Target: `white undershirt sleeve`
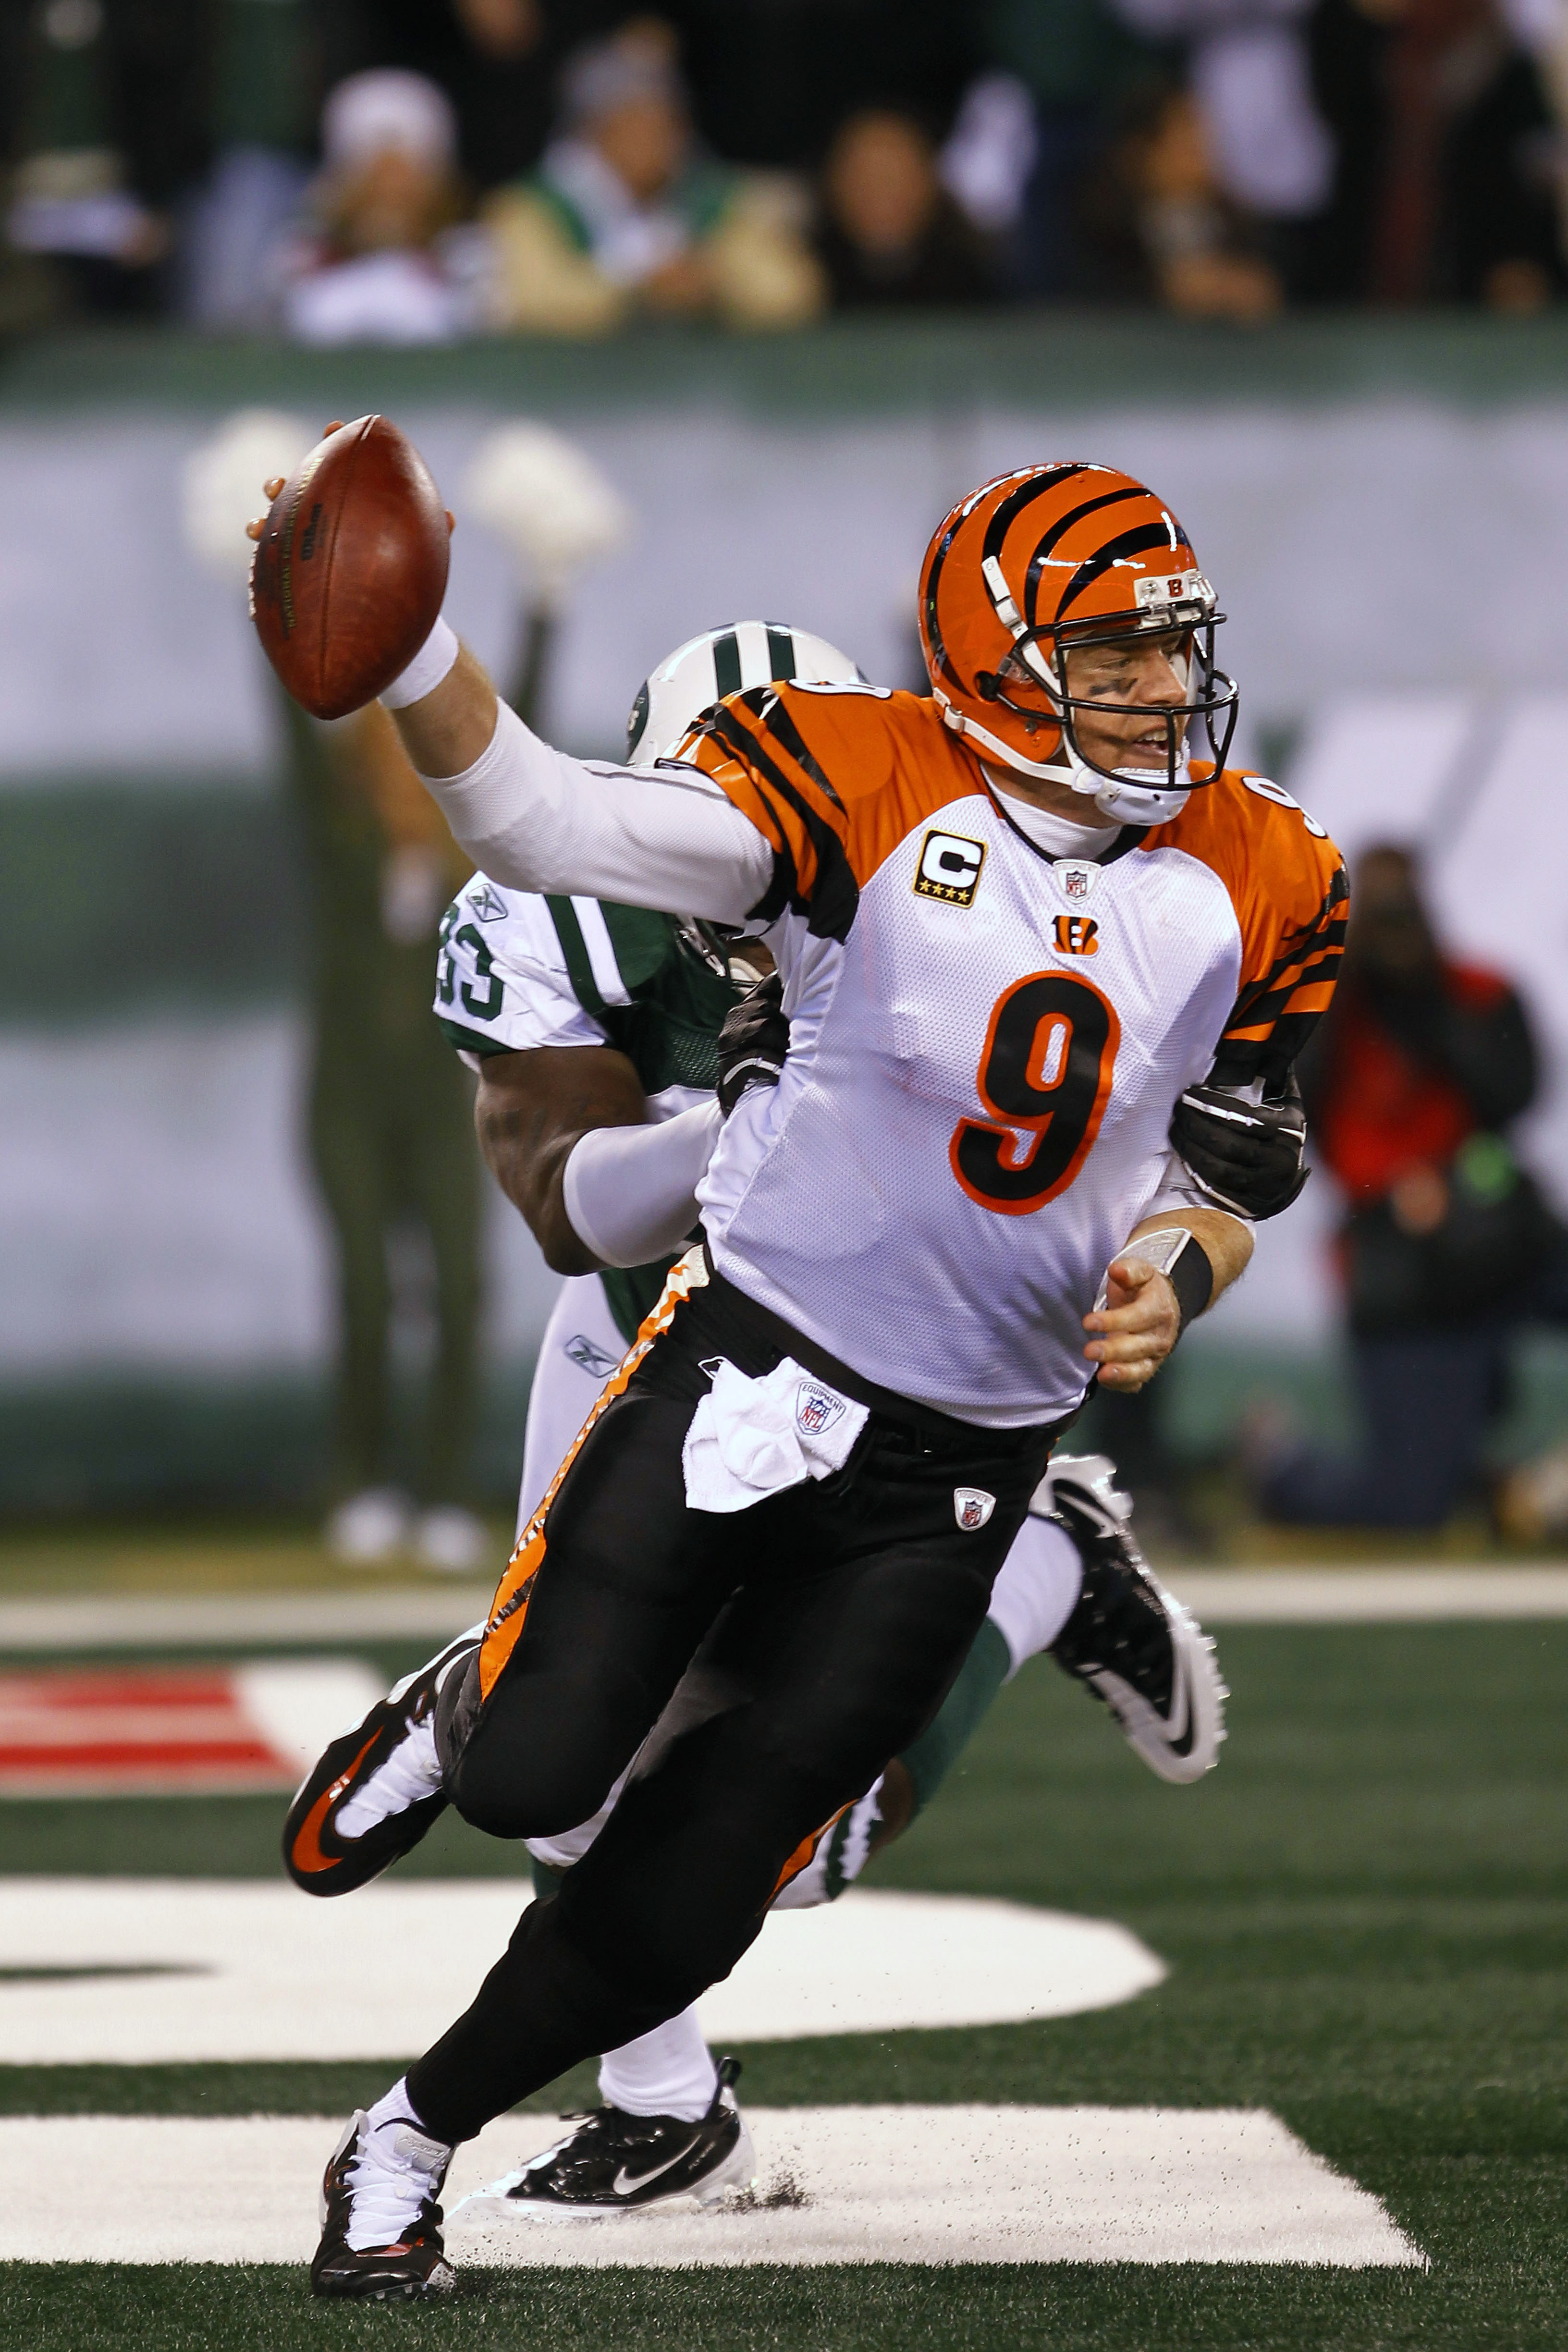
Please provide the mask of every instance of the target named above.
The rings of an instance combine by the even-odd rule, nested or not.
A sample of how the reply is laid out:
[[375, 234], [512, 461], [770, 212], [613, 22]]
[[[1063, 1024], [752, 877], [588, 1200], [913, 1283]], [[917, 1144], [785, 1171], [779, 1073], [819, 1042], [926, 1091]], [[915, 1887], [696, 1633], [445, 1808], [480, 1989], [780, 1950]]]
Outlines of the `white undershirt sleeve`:
[[699, 1221], [696, 1187], [707, 1166], [723, 1120], [716, 1097], [658, 1124], [596, 1129], [580, 1138], [566, 1160], [563, 1182], [563, 1203], [574, 1232], [604, 1265], [622, 1267], [642, 1265], [677, 1248]]
[[773, 877], [773, 852], [766, 838], [699, 771], [681, 765], [632, 770], [578, 761], [542, 742], [503, 702], [490, 743], [472, 767], [451, 778], [424, 779], [457, 840], [485, 873], [505, 887], [540, 893], [578, 895], [732, 923], [741, 923], [765, 895]]

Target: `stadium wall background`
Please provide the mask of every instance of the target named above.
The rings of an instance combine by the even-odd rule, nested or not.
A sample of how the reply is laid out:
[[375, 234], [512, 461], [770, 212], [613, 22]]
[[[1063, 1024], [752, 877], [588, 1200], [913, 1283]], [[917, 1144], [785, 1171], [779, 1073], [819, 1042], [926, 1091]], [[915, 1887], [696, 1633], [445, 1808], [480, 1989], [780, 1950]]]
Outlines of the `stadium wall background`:
[[[1253, 335], [1135, 320], [842, 326], [780, 341], [655, 332], [601, 347], [495, 342], [456, 352], [318, 354], [128, 335], [30, 345], [0, 360], [0, 1509], [128, 1501], [142, 1494], [296, 1493], [318, 1459], [326, 1305], [322, 1243], [294, 1148], [301, 936], [292, 843], [275, 788], [268, 687], [238, 597], [215, 591], [180, 542], [179, 474], [185, 449], [235, 406], [288, 406], [312, 421], [383, 407], [415, 433], [451, 496], [470, 446], [498, 416], [538, 415], [582, 441], [636, 513], [635, 542], [582, 583], [562, 620], [544, 723], [574, 750], [613, 752], [636, 682], [679, 636], [740, 614], [793, 620], [845, 645], [874, 678], [913, 683], [912, 582], [928, 528], [953, 496], [991, 472], [1047, 454], [1102, 457], [1142, 474], [1173, 499], [1231, 613], [1225, 650], [1244, 690], [1243, 756], [1296, 791], [1351, 852], [1372, 837], [1422, 838], [1448, 935], [1525, 984], [1547, 1037], [1552, 1076], [1524, 1139], [1536, 1171], [1568, 1203], [1568, 681], [1563, 623], [1568, 521], [1568, 328], [1557, 321], [1286, 322]], [[1213, 1444], [1262, 1374], [1289, 1385], [1321, 1422], [1342, 1414], [1324, 1236], [1333, 1204], [1321, 1183], [1266, 1241], [1249, 1281], [1186, 1350], [1169, 1407], [1180, 1443]], [[492, 1216], [491, 1386], [481, 1454], [498, 1494], [510, 1482], [531, 1354], [552, 1286], [516, 1218]], [[505, 667], [516, 641], [521, 590], [505, 551], [473, 527], [458, 530], [448, 611], [488, 661]], [[1524, 1444], [1568, 1401], [1568, 1348], [1532, 1344], [1510, 1443]]]

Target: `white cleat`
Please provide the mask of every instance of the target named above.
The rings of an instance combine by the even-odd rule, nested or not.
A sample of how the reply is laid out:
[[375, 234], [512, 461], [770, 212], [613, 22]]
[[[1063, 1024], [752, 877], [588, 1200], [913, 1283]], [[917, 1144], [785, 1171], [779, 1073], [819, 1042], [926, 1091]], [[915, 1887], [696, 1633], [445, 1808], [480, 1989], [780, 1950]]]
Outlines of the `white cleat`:
[[432, 1571], [456, 1576], [473, 1573], [497, 1564], [495, 1546], [485, 1522], [472, 1513], [458, 1506], [442, 1506], [423, 1511], [412, 1530], [412, 1550], [419, 1565]]
[[1188, 1611], [1163, 1589], [1142, 1557], [1131, 1529], [1131, 1499], [1115, 1485], [1115, 1465], [1106, 1456], [1057, 1456], [1030, 1505], [1036, 1515], [1053, 1518], [1068, 1531], [1083, 1564], [1083, 1592], [1050, 1652], [1063, 1670], [1079, 1680], [1110, 1708], [1133, 1751], [1160, 1779], [1177, 1784], [1195, 1781], [1214, 1767], [1225, 1735], [1224, 1706], [1227, 1694], [1216, 1664], [1214, 1643]]

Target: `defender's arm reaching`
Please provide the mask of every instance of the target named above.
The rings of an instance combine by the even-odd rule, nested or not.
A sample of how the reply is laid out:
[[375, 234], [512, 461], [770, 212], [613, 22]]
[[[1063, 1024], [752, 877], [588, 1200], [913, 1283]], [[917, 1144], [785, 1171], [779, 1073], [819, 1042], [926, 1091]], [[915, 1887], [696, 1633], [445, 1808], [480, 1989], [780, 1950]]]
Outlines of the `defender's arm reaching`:
[[551, 1047], [483, 1056], [475, 1120], [483, 1153], [502, 1189], [521, 1212], [552, 1269], [565, 1275], [646, 1264], [679, 1247], [698, 1221], [695, 1187], [707, 1165], [721, 1119], [717, 1100], [649, 1125], [642, 1085], [629, 1058], [609, 1046]]

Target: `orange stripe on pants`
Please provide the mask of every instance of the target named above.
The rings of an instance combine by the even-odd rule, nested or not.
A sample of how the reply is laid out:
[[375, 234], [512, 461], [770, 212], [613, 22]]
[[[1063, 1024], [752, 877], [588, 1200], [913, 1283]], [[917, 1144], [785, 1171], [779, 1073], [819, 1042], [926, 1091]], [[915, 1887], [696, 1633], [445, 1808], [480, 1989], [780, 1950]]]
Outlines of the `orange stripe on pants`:
[[552, 1502], [590, 1433], [608, 1405], [625, 1391], [634, 1373], [659, 1336], [670, 1327], [677, 1307], [708, 1281], [706, 1267], [700, 1246], [671, 1268], [662, 1294], [640, 1327], [632, 1346], [605, 1386], [553, 1477], [539, 1508], [521, 1533], [495, 1593], [479, 1654], [480, 1697], [486, 1700], [512, 1653], [525, 1621], [529, 1603], [547, 1548], [545, 1523]]
[[770, 1904], [811, 1864], [824, 1837], [827, 1836], [857, 1801], [853, 1800], [839, 1809], [816, 1832], [808, 1835], [795, 1850], [784, 1865], [770, 1896]]

